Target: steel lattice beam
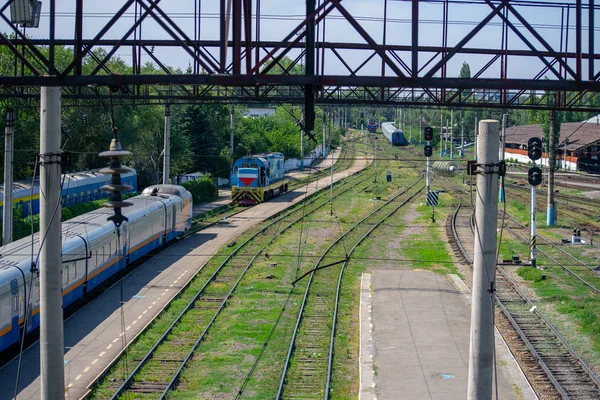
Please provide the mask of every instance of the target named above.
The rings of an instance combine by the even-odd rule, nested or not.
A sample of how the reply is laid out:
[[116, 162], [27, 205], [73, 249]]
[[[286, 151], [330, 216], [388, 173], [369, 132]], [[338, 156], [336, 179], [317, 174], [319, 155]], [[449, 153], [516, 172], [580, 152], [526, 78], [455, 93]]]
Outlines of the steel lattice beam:
[[[260, 0], [181, 0], [179, 9], [162, 0], [124, 0], [113, 10], [104, 10], [105, 22], [92, 33], [86, 27], [92, 15], [86, 14], [89, 3], [77, 0], [73, 17], [66, 17], [52, 7], [44, 9], [43, 24], [48, 31], [26, 31], [10, 23], [7, 1], [0, 9], [0, 55], [10, 58], [15, 68], [0, 75], [0, 98], [26, 101], [37, 96], [39, 86], [80, 87], [76, 90], [65, 90], [65, 97], [74, 103], [103, 95], [86, 89], [87, 86], [127, 86], [127, 90], [120, 100], [145, 103], [171, 99], [175, 102], [230, 101], [299, 102], [312, 93], [317, 103], [364, 103], [464, 107], [509, 107], [542, 108], [541, 96], [550, 94], [561, 109], [594, 110], [590, 95], [600, 91], [600, 51], [595, 50], [596, 39], [595, 14], [600, 11], [594, 0], [558, 0], [546, 3], [530, 0], [436, 0], [421, 2], [415, 0], [381, 1], [381, 17], [366, 17], [344, 0], [315, 0], [316, 7], [309, 7], [301, 19], [290, 9], [299, 2], [282, 0], [282, 15], [265, 14]], [[114, 75], [110, 68], [119, 51], [129, 49], [131, 53], [131, 73]], [[457, 78], [456, 66], [462, 59], [476, 60], [475, 74], [470, 78]], [[211, 4], [220, 20], [215, 30], [198, 28], [216, 16], [205, 11]], [[481, 17], [466, 21], [450, 19], [467, 7]], [[56, 61], [55, 45], [72, 50], [72, 59]], [[165, 74], [142, 75], [142, 65], [150, 61]], [[193, 73], [177, 73], [172, 61], [191, 65]], [[60, 33], [57, 17], [72, 24], [69, 34]], [[182, 14], [193, 19], [193, 29], [178, 20]], [[472, 27], [450, 35], [459, 22]], [[299, 66], [301, 61], [307, 75], [291, 75]], [[440, 10], [442, 20], [431, 20], [432, 10]], [[275, 21], [288, 18], [284, 28]], [[284, 56], [294, 61], [283, 66]], [[391, 29], [405, 34], [390, 35]], [[168, 90], [159, 89], [156, 85], [167, 85]], [[399, 20], [400, 10], [407, 20]], [[344, 31], [343, 40], [335, 32]], [[482, 39], [490, 44], [482, 47]]]

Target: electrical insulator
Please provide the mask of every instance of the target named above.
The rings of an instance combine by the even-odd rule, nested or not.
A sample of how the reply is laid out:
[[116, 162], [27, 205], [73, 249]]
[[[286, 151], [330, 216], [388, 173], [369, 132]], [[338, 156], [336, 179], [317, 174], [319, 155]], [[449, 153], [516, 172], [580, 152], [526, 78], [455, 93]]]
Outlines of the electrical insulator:
[[425, 127], [424, 130], [424, 137], [426, 141], [430, 141], [433, 140], [433, 129], [430, 127]]
[[116, 136], [117, 132], [117, 128], [113, 128], [113, 133], [114, 137], [111, 142], [109, 150], [99, 154], [100, 157], [108, 157], [110, 161], [109, 167], [101, 169], [100, 173], [112, 175], [110, 184], [101, 187], [102, 190], [111, 192], [111, 199], [102, 206], [114, 209], [114, 215], [107, 219], [112, 221], [117, 228], [121, 226], [123, 222], [128, 220], [121, 212], [122, 208], [133, 205], [133, 203], [123, 201], [122, 193], [133, 189], [131, 186], [122, 184], [121, 179], [121, 174], [130, 172], [131, 169], [121, 166], [120, 159], [122, 157], [132, 155], [131, 152], [123, 150], [119, 141]]
[[450, 161], [437, 161], [433, 163], [432, 168], [435, 174], [439, 176], [444, 176], [449, 177], [455, 175], [459, 168], [459, 166], [456, 162]]

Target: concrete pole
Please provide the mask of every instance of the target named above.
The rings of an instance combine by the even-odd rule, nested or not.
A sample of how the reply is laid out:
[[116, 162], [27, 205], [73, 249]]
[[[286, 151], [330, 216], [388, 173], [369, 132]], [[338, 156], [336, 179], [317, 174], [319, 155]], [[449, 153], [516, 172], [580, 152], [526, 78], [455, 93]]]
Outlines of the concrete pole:
[[450, 135], [450, 131], [449, 120], [447, 117], [446, 122], [446, 132], [445, 143], [445, 147], [444, 154], [447, 155], [448, 155], [448, 143]]
[[556, 114], [555, 110], [551, 110], [550, 115], [549, 149], [549, 156], [548, 165], [549, 169], [548, 178], [548, 186], [547, 209], [547, 226], [554, 226], [556, 223], [555, 204], [554, 195], [554, 181], [556, 161], [556, 137], [555, 126]]
[[465, 153], [465, 150], [464, 145], [465, 147], [464, 140], [464, 110], [462, 110], [461, 113], [461, 148], [459, 154], [461, 158], [463, 158]]
[[478, 138], [479, 134], [479, 120], [477, 116], [475, 118], [474, 138], [474, 145], [475, 149], [474, 156], [474, 160], [477, 161]]
[[410, 120], [409, 118], [410, 128], [409, 141], [412, 145], [412, 132], [413, 120], [412, 122], [413, 111], [414, 110], [410, 109]]
[[[495, 275], [496, 261], [496, 231], [498, 203], [498, 180], [497, 167], [489, 167], [479, 166], [477, 180], [474, 256], [472, 309], [468, 382], [468, 400], [492, 400], [492, 391], [494, 356], [494, 327], [493, 323]], [[481, 164], [498, 164], [497, 144], [499, 139], [499, 122], [492, 120], [481, 120], [480, 125], [481, 136], [477, 150], [479, 160]], [[493, 172], [488, 174], [484, 172]]]
[[567, 140], [565, 140], [564, 143], [563, 160], [563, 168], [565, 171], [570, 169], [568, 168], [567, 167]]
[[[531, 197], [530, 216], [531, 220], [530, 225], [531, 225], [530, 242], [530, 262], [532, 267], [536, 269], [537, 248], [536, 250], [537, 240], [537, 232], [536, 209], [537, 193], [537, 189], [535, 185], [531, 185]], [[535, 162], [536, 161], [532, 160], [532, 167], [535, 167]]]
[[450, 142], [450, 159], [453, 159], [454, 157], [453, 139], [454, 123], [453, 110], [451, 110], [451, 120], [450, 127], [451, 131]]
[[322, 157], [325, 158], [327, 157], [326, 140], [326, 115], [324, 110], [323, 113], [323, 122], [322, 126], [323, 130], [322, 151]]
[[166, 103], [165, 108], [165, 117], [164, 140], [164, 147], [163, 170], [163, 184], [170, 184], [170, 146], [171, 124], [171, 114], [170, 105]]
[[[507, 115], [503, 113], [502, 120], [502, 124], [501, 137], [499, 145], [499, 156], [500, 160], [504, 160], [505, 158], [505, 152], [506, 130], [506, 123]], [[499, 202], [502, 203], [505, 201], [505, 195], [504, 188], [501, 184], [499, 195]]]
[[440, 141], [439, 145], [440, 151], [440, 158], [443, 157], [443, 111], [444, 110], [440, 109]]
[[232, 156], [233, 156], [234, 150], [234, 133], [235, 123], [234, 125], [235, 120], [234, 116], [235, 110], [234, 105], [231, 105], [230, 118], [230, 151]]
[[419, 145], [423, 144], [422, 143], [422, 128], [423, 112], [421, 109], [419, 115], [420, 116], [419, 121]]
[[2, 245], [6, 245], [12, 242], [13, 220], [13, 198], [12, 194], [13, 186], [13, 165], [14, 143], [14, 112], [12, 108], [8, 108], [5, 117], [5, 138], [4, 161], [4, 185], [3, 202]]
[[40, 232], [42, 239], [39, 270], [40, 276], [40, 344], [41, 400], [64, 400], [64, 349], [62, 295], [62, 269], [61, 250], [62, 246], [61, 229], [60, 181], [61, 173], [60, 159], [61, 129], [61, 94], [59, 87], [41, 87], [40, 123]]

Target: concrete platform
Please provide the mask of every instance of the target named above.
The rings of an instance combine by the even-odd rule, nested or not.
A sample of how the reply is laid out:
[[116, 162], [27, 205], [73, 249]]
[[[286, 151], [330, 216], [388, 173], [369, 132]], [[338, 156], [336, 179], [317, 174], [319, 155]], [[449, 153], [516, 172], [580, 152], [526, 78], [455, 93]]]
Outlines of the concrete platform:
[[[430, 272], [406, 270], [375, 270], [363, 276], [361, 291], [361, 347], [360, 362], [361, 380], [360, 399], [408, 399], [412, 400], [427, 399], [467, 399], [468, 364], [470, 325], [470, 296], [467, 289], [456, 276], [454, 285], [448, 277]], [[499, 399], [512, 400], [537, 399], [501, 337], [497, 332], [496, 343]]]
[[[66, 399], [78, 399], [86, 394], [91, 383], [154, 318], [203, 266], [217, 250], [263, 220], [302, 200], [307, 193], [327, 187], [329, 182], [322, 181], [282, 195], [266, 203], [255, 206], [229, 219], [227, 224], [219, 224], [201, 231], [187, 239], [173, 245], [138, 268], [65, 321], [64, 325], [65, 345], [65, 371]], [[35, 343], [23, 353], [18, 394], [18, 399], [40, 399], [39, 343]], [[13, 359], [0, 370], [0, 398], [11, 398], [14, 391], [17, 372], [17, 360]], [[339, 180], [368, 166], [370, 160], [358, 159], [353, 167], [334, 175], [334, 181]], [[124, 305], [120, 307], [121, 283], [124, 296]]]

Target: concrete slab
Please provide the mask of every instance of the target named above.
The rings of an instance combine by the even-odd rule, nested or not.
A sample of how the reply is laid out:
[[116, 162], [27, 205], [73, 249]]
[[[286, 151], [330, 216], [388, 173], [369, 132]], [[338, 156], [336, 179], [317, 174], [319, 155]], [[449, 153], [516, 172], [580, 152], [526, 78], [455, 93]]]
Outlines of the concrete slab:
[[[78, 399], [86, 394], [91, 383], [154, 318], [202, 267], [218, 249], [263, 220], [302, 200], [306, 194], [328, 186], [328, 182], [322, 181], [285, 194], [266, 203], [255, 206], [229, 219], [229, 223], [216, 225], [199, 232], [187, 239], [173, 245], [141, 266], [69, 318], [64, 324], [65, 346], [65, 382], [67, 389], [65, 397], [69, 399]], [[40, 398], [39, 359], [39, 343], [36, 343], [23, 353], [18, 394], [20, 400]], [[11, 398], [14, 391], [18, 361], [14, 359], [0, 369], [0, 398]], [[371, 161], [359, 158], [352, 168], [334, 175], [334, 180], [339, 180], [366, 167]], [[120, 307], [121, 289], [124, 294], [124, 305]]]
[[[429, 272], [406, 270], [374, 270], [372, 274], [370, 291], [373, 295], [370, 299], [371, 315], [363, 313], [370, 307], [362, 303], [361, 308], [361, 334], [365, 324], [372, 324], [372, 331], [361, 337], [361, 399], [465, 399], [467, 395], [468, 361], [470, 326], [470, 303], [466, 288], [456, 288], [446, 276]], [[498, 372], [498, 393], [500, 399], [532, 399], [536, 398], [513, 358], [497, 336]], [[374, 389], [369, 389], [368, 372], [362, 373], [368, 366], [369, 353], [373, 353]], [[362, 287], [362, 295], [368, 289]]]

